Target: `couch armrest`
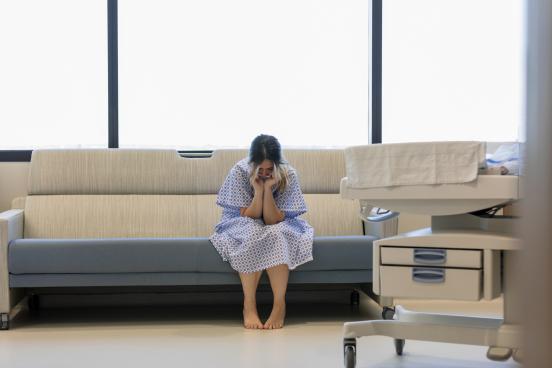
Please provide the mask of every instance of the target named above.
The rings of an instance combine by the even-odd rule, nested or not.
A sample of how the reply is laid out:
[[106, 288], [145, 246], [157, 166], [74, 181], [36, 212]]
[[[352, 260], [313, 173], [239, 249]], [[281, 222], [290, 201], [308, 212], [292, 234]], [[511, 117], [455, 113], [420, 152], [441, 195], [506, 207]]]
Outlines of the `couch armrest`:
[[24, 211], [21, 209], [14, 209], [6, 211], [0, 213], [0, 242], [8, 241], [8, 244], [11, 240], [23, 238], [23, 227]]
[[11, 308], [9, 284], [8, 259], [8, 245], [12, 240], [22, 238], [23, 236], [24, 211], [20, 209], [13, 209], [0, 213], [0, 312], [4, 313], [8, 313]]

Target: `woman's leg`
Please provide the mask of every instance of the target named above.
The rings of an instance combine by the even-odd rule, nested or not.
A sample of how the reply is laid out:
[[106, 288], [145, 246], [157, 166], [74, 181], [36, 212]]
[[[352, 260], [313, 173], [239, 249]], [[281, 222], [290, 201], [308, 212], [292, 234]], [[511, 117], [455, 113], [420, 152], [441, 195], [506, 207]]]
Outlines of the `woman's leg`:
[[264, 327], [258, 315], [256, 303], [256, 290], [261, 276], [262, 270], [257, 272], [249, 273], [239, 273], [242, 285], [244, 296], [244, 306], [243, 308], [244, 324], [245, 327], [251, 329], [260, 329]]
[[272, 311], [268, 319], [264, 325], [264, 329], [269, 329], [282, 328], [284, 323], [285, 313], [285, 298], [289, 275], [289, 267], [285, 264], [283, 264], [266, 269], [268, 274], [274, 298]]

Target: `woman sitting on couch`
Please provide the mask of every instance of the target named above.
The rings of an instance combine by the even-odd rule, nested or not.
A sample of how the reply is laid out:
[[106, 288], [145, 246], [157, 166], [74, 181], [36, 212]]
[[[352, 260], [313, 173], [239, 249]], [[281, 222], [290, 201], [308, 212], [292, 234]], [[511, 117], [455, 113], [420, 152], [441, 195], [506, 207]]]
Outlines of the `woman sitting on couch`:
[[[239, 273], [244, 295], [244, 327], [256, 329], [271, 329], [283, 327], [285, 315], [285, 297], [290, 270], [312, 259], [313, 229], [309, 224], [298, 216], [306, 212], [306, 207], [296, 171], [284, 161], [280, 144], [275, 137], [268, 135], [259, 135], [253, 141], [250, 148], [249, 157], [241, 160], [232, 168], [218, 194], [217, 204], [223, 208], [222, 218], [210, 240], [225, 261], [229, 261], [230, 265]], [[267, 271], [274, 298], [272, 312], [264, 324], [260, 321], [256, 304], [256, 290], [263, 270]]]

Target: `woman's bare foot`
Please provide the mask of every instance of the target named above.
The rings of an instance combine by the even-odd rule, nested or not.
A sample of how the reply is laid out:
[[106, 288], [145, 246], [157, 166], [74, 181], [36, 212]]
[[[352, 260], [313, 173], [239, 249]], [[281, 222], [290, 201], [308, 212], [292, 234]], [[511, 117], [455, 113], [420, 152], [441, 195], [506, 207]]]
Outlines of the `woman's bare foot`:
[[274, 303], [272, 311], [268, 319], [263, 326], [264, 329], [278, 329], [282, 328], [284, 324], [285, 312], [286, 305], [284, 301], [279, 303]]
[[244, 304], [243, 312], [244, 320], [244, 327], [248, 329], [263, 329], [263, 325], [258, 315], [257, 308], [256, 310], [256, 305], [249, 305], [245, 303]]

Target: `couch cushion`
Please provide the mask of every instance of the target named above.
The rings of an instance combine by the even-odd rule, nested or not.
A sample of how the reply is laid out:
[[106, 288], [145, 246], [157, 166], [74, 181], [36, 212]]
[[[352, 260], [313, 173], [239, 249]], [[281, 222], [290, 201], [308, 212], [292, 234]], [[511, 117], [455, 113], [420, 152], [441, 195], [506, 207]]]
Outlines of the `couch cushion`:
[[[208, 237], [213, 233], [215, 225], [221, 220], [221, 208], [216, 205], [216, 195], [35, 195], [27, 197], [25, 207], [24, 238], [55, 239], [104, 238], [165, 238]], [[304, 194], [308, 209], [303, 218], [313, 226], [316, 236], [359, 235], [363, 234], [362, 223], [358, 215], [358, 201], [342, 200], [338, 194]]]
[[[124, 238], [122, 239], [16, 239], [9, 244], [8, 267], [10, 274], [111, 273], [207, 272], [234, 272], [228, 263], [224, 262], [207, 238]], [[346, 237], [323, 237], [315, 238], [313, 249], [314, 260], [297, 268], [305, 271], [372, 269], [372, 245], [373, 237], [363, 236], [348, 236]]]
[[329, 236], [327, 237], [315, 237], [313, 247], [313, 256], [314, 260], [297, 267], [297, 270], [306, 271], [339, 270], [370, 270], [373, 268], [372, 263], [372, 242], [378, 238], [371, 236], [343, 236], [337, 237]]

